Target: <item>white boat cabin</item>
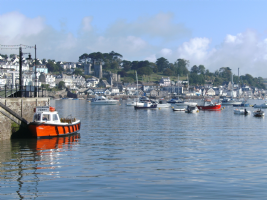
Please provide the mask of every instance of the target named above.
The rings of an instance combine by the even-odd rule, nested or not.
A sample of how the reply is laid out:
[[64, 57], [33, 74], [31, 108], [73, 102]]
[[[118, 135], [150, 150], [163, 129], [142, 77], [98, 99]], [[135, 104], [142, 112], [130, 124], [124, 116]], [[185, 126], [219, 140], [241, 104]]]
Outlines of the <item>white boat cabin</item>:
[[56, 123], [60, 123], [60, 119], [56, 110], [55, 112], [55, 108], [47, 106], [40, 106], [35, 108], [35, 113], [33, 117], [33, 121], [36, 122], [43, 122]]

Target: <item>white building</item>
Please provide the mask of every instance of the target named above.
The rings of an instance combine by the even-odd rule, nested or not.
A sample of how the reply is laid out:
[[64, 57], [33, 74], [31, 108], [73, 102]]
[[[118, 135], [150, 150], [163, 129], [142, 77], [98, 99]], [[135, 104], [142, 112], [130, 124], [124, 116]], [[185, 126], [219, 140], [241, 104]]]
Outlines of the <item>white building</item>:
[[171, 84], [170, 78], [169, 77], [167, 78], [163, 78], [163, 76], [160, 80], [159, 85], [162, 86], [170, 86]]

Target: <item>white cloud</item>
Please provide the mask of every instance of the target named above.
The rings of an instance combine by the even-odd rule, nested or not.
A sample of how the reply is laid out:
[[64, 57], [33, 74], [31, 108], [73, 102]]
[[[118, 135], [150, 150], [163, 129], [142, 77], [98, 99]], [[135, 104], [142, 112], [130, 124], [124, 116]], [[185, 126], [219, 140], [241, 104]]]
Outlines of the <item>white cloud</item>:
[[206, 68], [213, 72], [218, 69], [222, 67], [230, 67], [236, 75], [239, 67], [241, 73], [244, 74], [248, 73], [254, 76], [261, 76], [266, 77], [267, 68], [266, 70], [267, 62], [266, 63], [267, 54], [267, 49], [266, 40], [260, 40], [257, 34], [254, 31], [248, 30], [243, 33], [240, 33], [236, 35], [227, 35], [223, 43], [215, 48], [210, 49], [211, 40], [204, 38], [194, 38], [189, 41], [184, 43], [179, 47], [174, 59], [181, 58], [185, 59], [190, 61], [190, 66], [203, 64]]
[[[212, 40], [204, 37], [198, 37], [192, 38], [185, 42], [175, 48], [168, 46], [181, 38], [190, 35], [190, 31], [184, 25], [172, 23], [173, 16], [169, 13], [165, 14], [163, 13], [153, 16], [140, 18], [133, 22], [118, 21], [113, 24], [102, 34], [97, 33], [92, 24], [93, 17], [84, 17], [81, 23], [81, 29], [76, 31], [80, 34], [76, 36], [72, 33], [62, 30], [58, 31], [47, 25], [44, 18], [39, 17], [33, 18], [29, 18], [17, 12], [12, 12], [0, 15], [0, 44], [5, 45], [14, 45], [18, 44], [33, 45], [37, 44], [37, 58], [55, 59], [57, 61], [77, 61], [79, 56], [85, 53], [97, 52], [98, 51], [105, 53], [112, 51], [122, 54], [126, 60], [148, 60], [154, 63], [158, 57], [164, 57], [173, 63], [179, 58], [182, 58], [190, 61], [190, 66], [203, 64], [206, 68], [213, 72], [221, 67], [231, 67], [236, 74], [239, 67], [242, 74], [248, 73], [254, 76], [260, 76], [267, 77], [266, 73], [267, 57], [267, 39], [261, 39], [255, 31], [249, 30], [236, 34], [227, 34], [221, 44], [211, 49]], [[18, 53], [18, 49], [16, 52], [2, 49], [1, 54], [8, 54]], [[154, 44], [151, 38], [158, 38], [160, 42]]]
[[1, 15], [0, 16], [0, 23], [1, 31], [0, 35], [5, 38], [9, 42], [10, 42], [15, 39], [22, 37], [27, 37], [39, 34], [44, 28], [44, 21], [45, 20], [40, 17], [35, 18], [33, 19], [27, 18], [23, 15], [17, 12], [13, 12]]
[[82, 21], [82, 30], [87, 32], [88, 31], [92, 31], [92, 28], [91, 23], [93, 19], [92, 17], [84, 17]]
[[139, 37], [146, 36], [154, 38], [156, 37], [166, 41], [179, 38], [184, 37], [191, 35], [191, 31], [182, 24], [172, 23], [173, 18], [173, 14], [171, 13], [160, 13], [156, 15], [148, 17], [149, 16], [143, 17], [139, 17], [136, 21], [127, 23], [125, 20], [119, 20], [114, 24], [113, 24], [107, 29], [106, 34], [106, 35], [113, 36], [122, 36], [124, 37], [130, 35], [134, 35]]
[[145, 58], [144, 60], [148, 60], [150, 62], [156, 62], [157, 58], [155, 54], [154, 54], [152, 55], [151, 55]]
[[163, 48], [160, 52], [160, 56], [161, 55], [164, 57], [168, 57], [172, 55], [172, 50], [167, 48]]

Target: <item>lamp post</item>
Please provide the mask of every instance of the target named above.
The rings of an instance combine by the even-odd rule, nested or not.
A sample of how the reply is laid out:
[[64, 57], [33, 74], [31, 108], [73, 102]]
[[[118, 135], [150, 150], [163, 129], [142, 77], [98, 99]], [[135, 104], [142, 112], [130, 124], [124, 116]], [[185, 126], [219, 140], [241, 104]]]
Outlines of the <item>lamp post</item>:
[[31, 60], [32, 58], [31, 59], [31, 54], [29, 53], [23, 53], [22, 51], [22, 47], [19, 47], [19, 89], [20, 97], [22, 97], [22, 92], [23, 88], [22, 81], [23, 83], [22, 70], [22, 55], [25, 54], [29, 54], [29, 55], [27, 59], [27, 60]]
[[36, 96], [38, 99], [38, 83], [37, 72], [37, 68], [36, 70], [37, 66], [36, 51], [36, 45], [34, 46], [35, 52], [35, 65], [34, 63], [35, 67], [35, 82], [34, 80], [35, 84], [34, 84], [36, 88], [36, 94], [33, 96]]

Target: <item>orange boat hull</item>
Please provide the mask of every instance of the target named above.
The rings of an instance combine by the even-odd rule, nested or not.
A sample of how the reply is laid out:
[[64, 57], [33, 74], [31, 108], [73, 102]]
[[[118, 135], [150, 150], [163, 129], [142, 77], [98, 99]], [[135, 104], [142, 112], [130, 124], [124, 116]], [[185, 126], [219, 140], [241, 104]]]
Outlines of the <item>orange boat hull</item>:
[[50, 124], [35, 122], [33, 122], [28, 125], [29, 130], [30, 130], [33, 137], [53, 137], [64, 136], [72, 134], [78, 132], [80, 129], [81, 124], [80, 122], [69, 124], [64, 125], [60, 124]]

